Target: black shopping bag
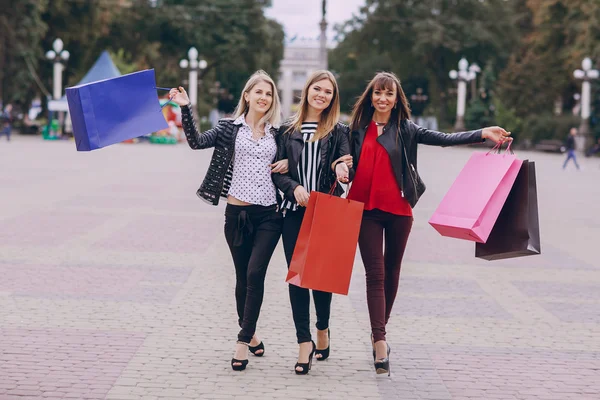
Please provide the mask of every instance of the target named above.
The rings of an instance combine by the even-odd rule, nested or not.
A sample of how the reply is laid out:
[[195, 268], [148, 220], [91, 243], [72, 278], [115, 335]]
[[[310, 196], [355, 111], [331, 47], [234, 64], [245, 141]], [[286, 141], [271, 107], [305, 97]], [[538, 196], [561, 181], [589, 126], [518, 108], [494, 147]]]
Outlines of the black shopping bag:
[[516, 180], [503, 207], [486, 243], [475, 243], [475, 256], [488, 260], [495, 260], [541, 254], [536, 179], [534, 161], [524, 160]]

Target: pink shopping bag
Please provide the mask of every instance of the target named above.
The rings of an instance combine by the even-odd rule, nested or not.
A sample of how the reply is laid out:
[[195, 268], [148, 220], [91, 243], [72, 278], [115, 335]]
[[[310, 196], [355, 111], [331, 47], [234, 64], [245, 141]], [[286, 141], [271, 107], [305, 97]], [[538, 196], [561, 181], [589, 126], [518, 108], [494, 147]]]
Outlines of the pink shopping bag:
[[503, 154], [485, 153], [479, 152], [472, 155], [429, 220], [429, 224], [433, 226], [441, 235], [456, 238], [482, 243], [486, 242], [521, 168], [522, 161], [517, 159], [515, 155], [507, 152]]

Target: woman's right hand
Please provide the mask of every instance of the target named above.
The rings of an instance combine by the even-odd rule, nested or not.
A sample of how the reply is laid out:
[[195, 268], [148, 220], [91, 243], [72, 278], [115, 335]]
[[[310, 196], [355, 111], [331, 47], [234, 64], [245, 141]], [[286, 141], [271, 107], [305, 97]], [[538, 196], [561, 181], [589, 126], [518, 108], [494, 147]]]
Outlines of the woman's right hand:
[[169, 93], [171, 100], [180, 106], [185, 106], [191, 103], [190, 102], [190, 101], [187, 93], [184, 88], [180, 86], [177, 90], [177, 88], [172, 88]]
[[353, 166], [353, 158], [352, 156], [348, 154], [340, 157], [332, 163], [332, 170], [336, 171], [335, 170], [336, 165], [340, 162], [344, 162], [348, 167], [348, 168], [352, 168]]
[[294, 189], [294, 194], [297, 204], [300, 206], [306, 207], [308, 203], [309, 199], [309, 194], [303, 186], [299, 185]]

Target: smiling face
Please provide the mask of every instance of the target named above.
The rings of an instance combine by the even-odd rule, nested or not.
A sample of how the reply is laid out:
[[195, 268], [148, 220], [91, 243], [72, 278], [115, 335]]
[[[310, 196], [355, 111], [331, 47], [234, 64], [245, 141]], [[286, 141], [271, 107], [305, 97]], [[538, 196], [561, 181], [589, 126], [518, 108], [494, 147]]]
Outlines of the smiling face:
[[314, 83], [309, 87], [307, 95], [308, 105], [317, 111], [321, 112], [327, 108], [330, 105], [334, 95], [334, 87], [332, 83], [329, 79], [323, 79]]
[[273, 101], [273, 90], [271, 84], [263, 81], [259, 81], [254, 87], [244, 94], [244, 99], [248, 104], [249, 112], [254, 112], [264, 114], [269, 110]]
[[371, 99], [374, 108], [379, 112], [383, 113], [387, 113], [391, 111], [397, 103], [398, 99], [397, 90], [395, 85], [387, 85], [385, 86], [377, 86], [373, 88]]

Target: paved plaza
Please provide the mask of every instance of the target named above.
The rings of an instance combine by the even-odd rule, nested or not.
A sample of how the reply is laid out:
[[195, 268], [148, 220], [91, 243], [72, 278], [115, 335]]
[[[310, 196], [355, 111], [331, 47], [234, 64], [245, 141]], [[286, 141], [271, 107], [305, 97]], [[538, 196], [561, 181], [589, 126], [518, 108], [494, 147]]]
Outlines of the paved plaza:
[[49, 142], [37, 137], [14, 136], [10, 143], [0, 138], [0, 399], [259, 399], [600, 400], [600, 159], [579, 158], [584, 170], [561, 169], [564, 155], [518, 152], [518, 156], [536, 161], [543, 255], [491, 262], [474, 258], [474, 243], [442, 237], [426, 222], [475, 147], [419, 149], [419, 168], [428, 188], [415, 210], [415, 223], [403, 265], [400, 289], [388, 329], [391, 348], [391, 377], [375, 375], [371, 357], [363, 265], [357, 255], [349, 296], [334, 295], [331, 325], [331, 358], [314, 364], [309, 376], [294, 375], [297, 350], [285, 276], [286, 268], [281, 242], [276, 250], [267, 274], [265, 298], [257, 331], [267, 348], [263, 358], [251, 357], [247, 371], [232, 372], [230, 364], [237, 332], [232, 261], [223, 236], [224, 204], [212, 208], [195, 196], [213, 151], [192, 151], [185, 145], [120, 144], [92, 152], [77, 152], [72, 141]]

